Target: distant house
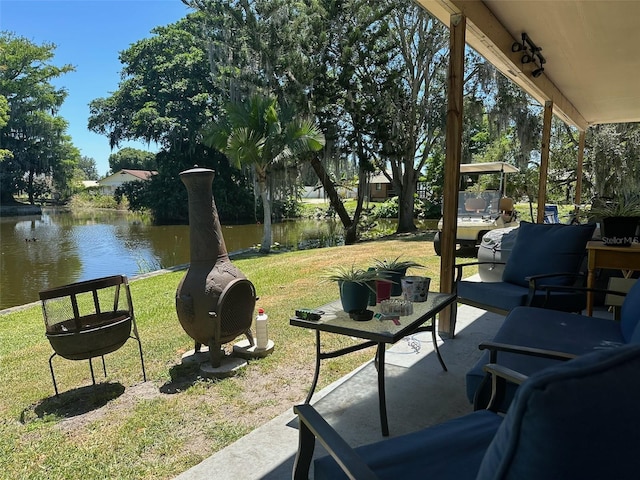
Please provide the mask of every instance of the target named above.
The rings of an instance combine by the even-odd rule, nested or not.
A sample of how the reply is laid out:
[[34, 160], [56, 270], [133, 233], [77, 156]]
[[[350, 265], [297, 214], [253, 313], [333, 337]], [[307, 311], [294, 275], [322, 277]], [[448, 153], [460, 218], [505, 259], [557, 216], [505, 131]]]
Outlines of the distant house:
[[369, 180], [369, 192], [370, 200], [374, 201], [379, 200], [383, 201], [395, 195], [396, 195], [391, 183], [383, 173], [379, 173], [375, 175], [372, 175]]
[[106, 195], [113, 195], [117, 188], [128, 182], [135, 181], [147, 181], [152, 176], [157, 174], [157, 171], [127, 169], [123, 169], [98, 181], [98, 185], [100, 186], [101, 192]]

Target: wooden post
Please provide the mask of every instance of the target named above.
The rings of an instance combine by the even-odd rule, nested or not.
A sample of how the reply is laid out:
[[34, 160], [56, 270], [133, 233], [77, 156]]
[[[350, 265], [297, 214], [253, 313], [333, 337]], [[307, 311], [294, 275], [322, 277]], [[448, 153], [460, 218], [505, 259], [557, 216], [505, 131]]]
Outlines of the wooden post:
[[[455, 260], [459, 180], [462, 149], [463, 89], [466, 19], [462, 14], [455, 14], [450, 16], [450, 52], [448, 74], [446, 148], [443, 202], [443, 224], [441, 245], [440, 292], [451, 293], [453, 289]], [[455, 324], [456, 304], [443, 310], [440, 314], [438, 325], [439, 334], [446, 338], [453, 338], [455, 331]]]
[[542, 136], [541, 153], [541, 160], [539, 172], [538, 210], [537, 213], [537, 223], [544, 223], [544, 212], [546, 201], [546, 193], [549, 159], [551, 128], [551, 123], [553, 111], [553, 101], [545, 101]]
[[576, 216], [580, 210], [581, 198], [581, 194], [583, 174], [583, 165], [585, 142], [585, 137], [586, 133], [584, 130], [580, 130], [579, 137], [578, 155], [576, 171], [576, 183], [574, 199], [575, 209]]

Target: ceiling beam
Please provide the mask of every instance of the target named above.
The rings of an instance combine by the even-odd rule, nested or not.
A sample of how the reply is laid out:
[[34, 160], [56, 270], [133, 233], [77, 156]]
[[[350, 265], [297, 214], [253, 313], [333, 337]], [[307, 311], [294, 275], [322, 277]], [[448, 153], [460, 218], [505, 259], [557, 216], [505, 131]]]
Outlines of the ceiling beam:
[[[574, 126], [583, 132], [589, 127], [588, 123], [582, 115], [544, 73], [535, 79], [531, 75], [531, 70], [535, 67], [533, 63], [525, 64], [520, 63], [521, 52], [512, 52], [511, 48], [514, 42], [520, 42], [519, 35], [523, 32], [513, 32], [518, 38], [509, 33], [481, 0], [415, 0], [417, 4], [422, 6], [445, 25], [449, 24], [450, 15], [461, 13], [466, 17], [467, 21], [466, 43], [491, 63], [503, 74], [518, 85], [542, 105], [549, 101], [553, 102], [553, 113], [564, 122]], [[544, 39], [539, 39], [539, 43], [544, 43]]]

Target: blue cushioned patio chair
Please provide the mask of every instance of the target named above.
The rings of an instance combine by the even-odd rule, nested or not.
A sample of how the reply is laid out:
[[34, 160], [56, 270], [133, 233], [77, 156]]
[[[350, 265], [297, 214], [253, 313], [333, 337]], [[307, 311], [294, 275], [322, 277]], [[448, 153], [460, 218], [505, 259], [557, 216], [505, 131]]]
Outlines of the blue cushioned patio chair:
[[[454, 290], [458, 297], [458, 302], [496, 313], [504, 315], [517, 306], [534, 306], [570, 312], [580, 312], [586, 307], [586, 294], [582, 292], [555, 288], [584, 284], [585, 275], [580, 271], [586, 254], [586, 244], [592, 237], [596, 224], [576, 225], [552, 224], [535, 224], [522, 221], [512, 251], [506, 262], [475, 262], [456, 265], [456, 276]], [[468, 266], [481, 264], [504, 264], [504, 269], [501, 282], [482, 282], [463, 280], [463, 269]]]
[[[313, 462], [315, 480], [344, 478], [367, 479], [431, 478], [442, 480], [524, 480], [561, 479], [600, 480], [605, 479], [628, 480], [640, 478], [640, 434], [637, 429], [640, 424], [640, 345], [629, 345], [617, 349], [594, 352], [539, 372], [524, 380], [506, 417], [484, 409], [420, 431], [352, 449], [342, 439], [309, 404], [295, 407], [300, 423], [300, 443], [293, 476], [296, 480], [307, 478], [316, 437], [330, 454]], [[523, 378], [512, 372], [511, 379], [519, 382]]]
[[[598, 350], [616, 348], [628, 344], [640, 344], [640, 281], [636, 281], [628, 293], [605, 291], [625, 295], [621, 308], [620, 321], [556, 311], [551, 311], [533, 307], [517, 307], [508, 314], [492, 341], [480, 343], [479, 349], [486, 351], [466, 375], [467, 396], [476, 409], [484, 409], [492, 394], [491, 381], [482, 368], [488, 363], [495, 363], [523, 374], [529, 375], [563, 361]], [[499, 403], [498, 408], [503, 411], [507, 408], [518, 386], [511, 384], [504, 389], [504, 397]], [[590, 289], [601, 292], [605, 290]]]

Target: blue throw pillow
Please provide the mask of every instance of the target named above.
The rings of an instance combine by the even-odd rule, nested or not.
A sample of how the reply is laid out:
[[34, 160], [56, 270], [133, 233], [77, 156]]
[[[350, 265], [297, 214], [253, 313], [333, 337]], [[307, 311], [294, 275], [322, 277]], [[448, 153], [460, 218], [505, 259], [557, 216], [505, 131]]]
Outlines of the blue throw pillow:
[[[503, 281], [527, 287], [528, 283], [524, 277], [536, 275], [558, 273], [578, 273], [586, 251], [586, 244], [592, 237], [596, 224], [576, 225], [550, 224], [537, 224], [526, 222], [521, 222], [515, 244], [504, 269], [502, 277]], [[545, 285], [570, 285], [573, 280], [567, 277], [561, 277], [556, 279], [545, 280]]]

